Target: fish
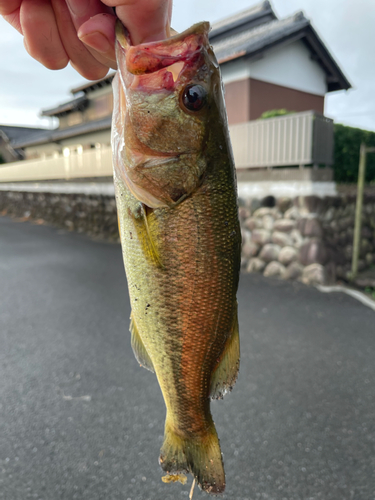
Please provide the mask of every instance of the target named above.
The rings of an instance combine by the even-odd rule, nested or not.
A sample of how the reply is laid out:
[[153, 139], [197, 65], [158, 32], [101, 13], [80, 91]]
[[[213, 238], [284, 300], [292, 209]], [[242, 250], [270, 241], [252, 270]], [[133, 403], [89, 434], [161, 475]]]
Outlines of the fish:
[[181, 473], [191, 473], [202, 490], [215, 496], [225, 490], [225, 475], [220, 444], [210, 409], [210, 399], [221, 399], [233, 386], [237, 378], [240, 359], [236, 292], [239, 280], [241, 237], [238, 215], [236, 178], [219, 66], [208, 38], [210, 26], [207, 22], [198, 23], [185, 31], [160, 41], [134, 45], [126, 28], [117, 20], [116, 31], [116, 54], [118, 70], [113, 82], [114, 108], [112, 127], [112, 140], [114, 179], [121, 243], [132, 311], [130, 325], [132, 349], [140, 365], [155, 373], [164, 399], [166, 410], [164, 440], [158, 461], [166, 475], [163, 482], [184, 481]]

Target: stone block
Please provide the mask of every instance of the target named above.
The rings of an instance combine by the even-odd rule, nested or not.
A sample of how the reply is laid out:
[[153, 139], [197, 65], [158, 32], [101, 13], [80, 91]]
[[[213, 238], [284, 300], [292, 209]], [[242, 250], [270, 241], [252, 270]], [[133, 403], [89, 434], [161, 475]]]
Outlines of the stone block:
[[292, 244], [295, 248], [299, 249], [303, 244], [305, 240], [299, 231], [295, 229], [290, 234], [290, 236], [292, 240]]
[[298, 207], [294, 206], [293, 206], [285, 212], [284, 217], [286, 219], [297, 220], [301, 218], [302, 216]]
[[258, 209], [253, 213], [254, 218], [255, 217], [257, 217], [262, 218], [267, 215], [272, 215], [274, 214], [274, 210], [272, 208], [268, 207], [262, 207]]
[[279, 231], [275, 231], [272, 235], [272, 242], [282, 247], [287, 246], [293, 246], [293, 241], [292, 237], [288, 234]]
[[242, 256], [246, 258], [247, 259], [254, 257], [258, 254], [260, 248], [258, 244], [253, 241], [246, 241], [242, 248]]
[[295, 280], [299, 279], [302, 275], [304, 267], [300, 264], [297, 262], [291, 262], [293, 263], [289, 264], [284, 273], [283, 278], [283, 279], [290, 280]]
[[323, 213], [326, 207], [326, 203], [324, 199], [319, 197], [315, 195], [310, 195], [308, 196], [304, 196], [301, 204], [307, 209], [309, 213], [315, 213], [319, 214]]
[[255, 229], [252, 233], [252, 241], [262, 246], [266, 244], [271, 242], [271, 232], [264, 229]]
[[240, 206], [238, 212], [239, 217], [240, 221], [245, 220], [250, 217], [250, 210], [247, 208], [243, 206]]
[[297, 223], [297, 228], [303, 236], [313, 238], [313, 237], [320, 238], [323, 236], [322, 226], [319, 220], [315, 218], [311, 219], [305, 218], [301, 218]]
[[305, 266], [309, 266], [310, 264], [317, 263], [323, 265], [327, 262], [327, 250], [323, 242], [319, 240], [309, 240], [301, 246], [299, 253], [299, 262]]
[[302, 275], [302, 282], [308, 285], [324, 285], [326, 281], [326, 272], [324, 266], [318, 263], [314, 263], [304, 268]]
[[263, 246], [262, 250], [260, 252], [259, 256], [264, 262], [268, 262], [275, 261], [277, 260], [281, 249], [282, 248], [278, 245], [270, 243]]
[[251, 259], [250, 260], [247, 267], [247, 272], [262, 272], [264, 269], [266, 265], [266, 263], [259, 258], [255, 257]]
[[248, 217], [243, 224], [245, 228], [251, 231], [252, 231], [255, 229], [261, 229], [262, 227], [262, 220], [254, 217]]
[[288, 233], [292, 231], [296, 226], [296, 222], [294, 220], [288, 219], [281, 219], [276, 221], [275, 220], [274, 229], [275, 231], [279, 231]]
[[272, 215], [265, 215], [262, 219], [262, 226], [265, 230], [272, 231], [274, 226], [274, 219]]
[[264, 276], [267, 277], [278, 277], [282, 278], [285, 273], [286, 269], [281, 263], [276, 261], [271, 261], [267, 266], [264, 271]]
[[280, 250], [278, 257], [278, 261], [282, 263], [283, 265], [287, 266], [293, 262], [298, 260], [298, 253], [296, 249], [290, 246], [286, 246]]
[[289, 209], [291, 208], [293, 203], [291, 198], [287, 197], [282, 197], [277, 200], [276, 205], [280, 212], [284, 213]]

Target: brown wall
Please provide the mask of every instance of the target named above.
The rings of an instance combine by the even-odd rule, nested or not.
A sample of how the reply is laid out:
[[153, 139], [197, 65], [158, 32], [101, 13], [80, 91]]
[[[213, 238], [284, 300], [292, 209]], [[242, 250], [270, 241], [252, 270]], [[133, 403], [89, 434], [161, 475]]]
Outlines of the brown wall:
[[250, 120], [254, 120], [260, 117], [264, 111], [284, 108], [290, 111], [300, 112], [304, 111], [313, 110], [323, 114], [324, 112], [324, 96], [320, 96], [277, 85], [261, 81], [254, 79], [250, 79]]
[[225, 99], [227, 110], [229, 124], [239, 123], [257, 119], [261, 116], [263, 112], [275, 109], [286, 109], [292, 111], [299, 112], [313, 110], [323, 114], [324, 112], [324, 96], [320, 96], [269, 83], [250, 78], [243, 80], [229, 83], [225, 85]]
[[250, 120], [250, 78], [238, 81], [229, 83], [225, 85], [225, 100], [229, 124], [232, 124], [246, 122]]

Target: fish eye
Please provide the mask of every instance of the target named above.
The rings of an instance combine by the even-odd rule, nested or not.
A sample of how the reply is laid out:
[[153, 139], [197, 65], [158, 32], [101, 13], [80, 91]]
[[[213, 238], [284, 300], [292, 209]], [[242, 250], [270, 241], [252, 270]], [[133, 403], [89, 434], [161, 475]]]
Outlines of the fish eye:
[[192, 111], [198, 111], [202, 109], [206, 103], [207, 99], [207, 92], [205, 88], [200, 85], [196, 84], [192, 84], [185, 87], [181, 94], [181, 101], [183, 105], [187, 110]]

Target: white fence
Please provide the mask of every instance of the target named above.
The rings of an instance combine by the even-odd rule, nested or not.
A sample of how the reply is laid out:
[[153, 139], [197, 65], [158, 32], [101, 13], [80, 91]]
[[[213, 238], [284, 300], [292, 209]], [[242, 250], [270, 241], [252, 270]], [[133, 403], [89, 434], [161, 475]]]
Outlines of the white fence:
[[[319, 164], [331, 165], [333, 161], [333, 121], [313, 112], [305, 112], [264, 120], [258, 120], [231, 126], [230, 131], [236, 167], [240, 169], [246, 169], [260, 167], [276, 167], [281, 166]], [[107, 177], [112, 175], [112, 154], [109, 146], [81, 152], [76, 152], [52, 158], [29, 160], [7, 164], [0, 168], [0, 183], [28, 181], [57, 180], [65, 180], [81, 178]]]

